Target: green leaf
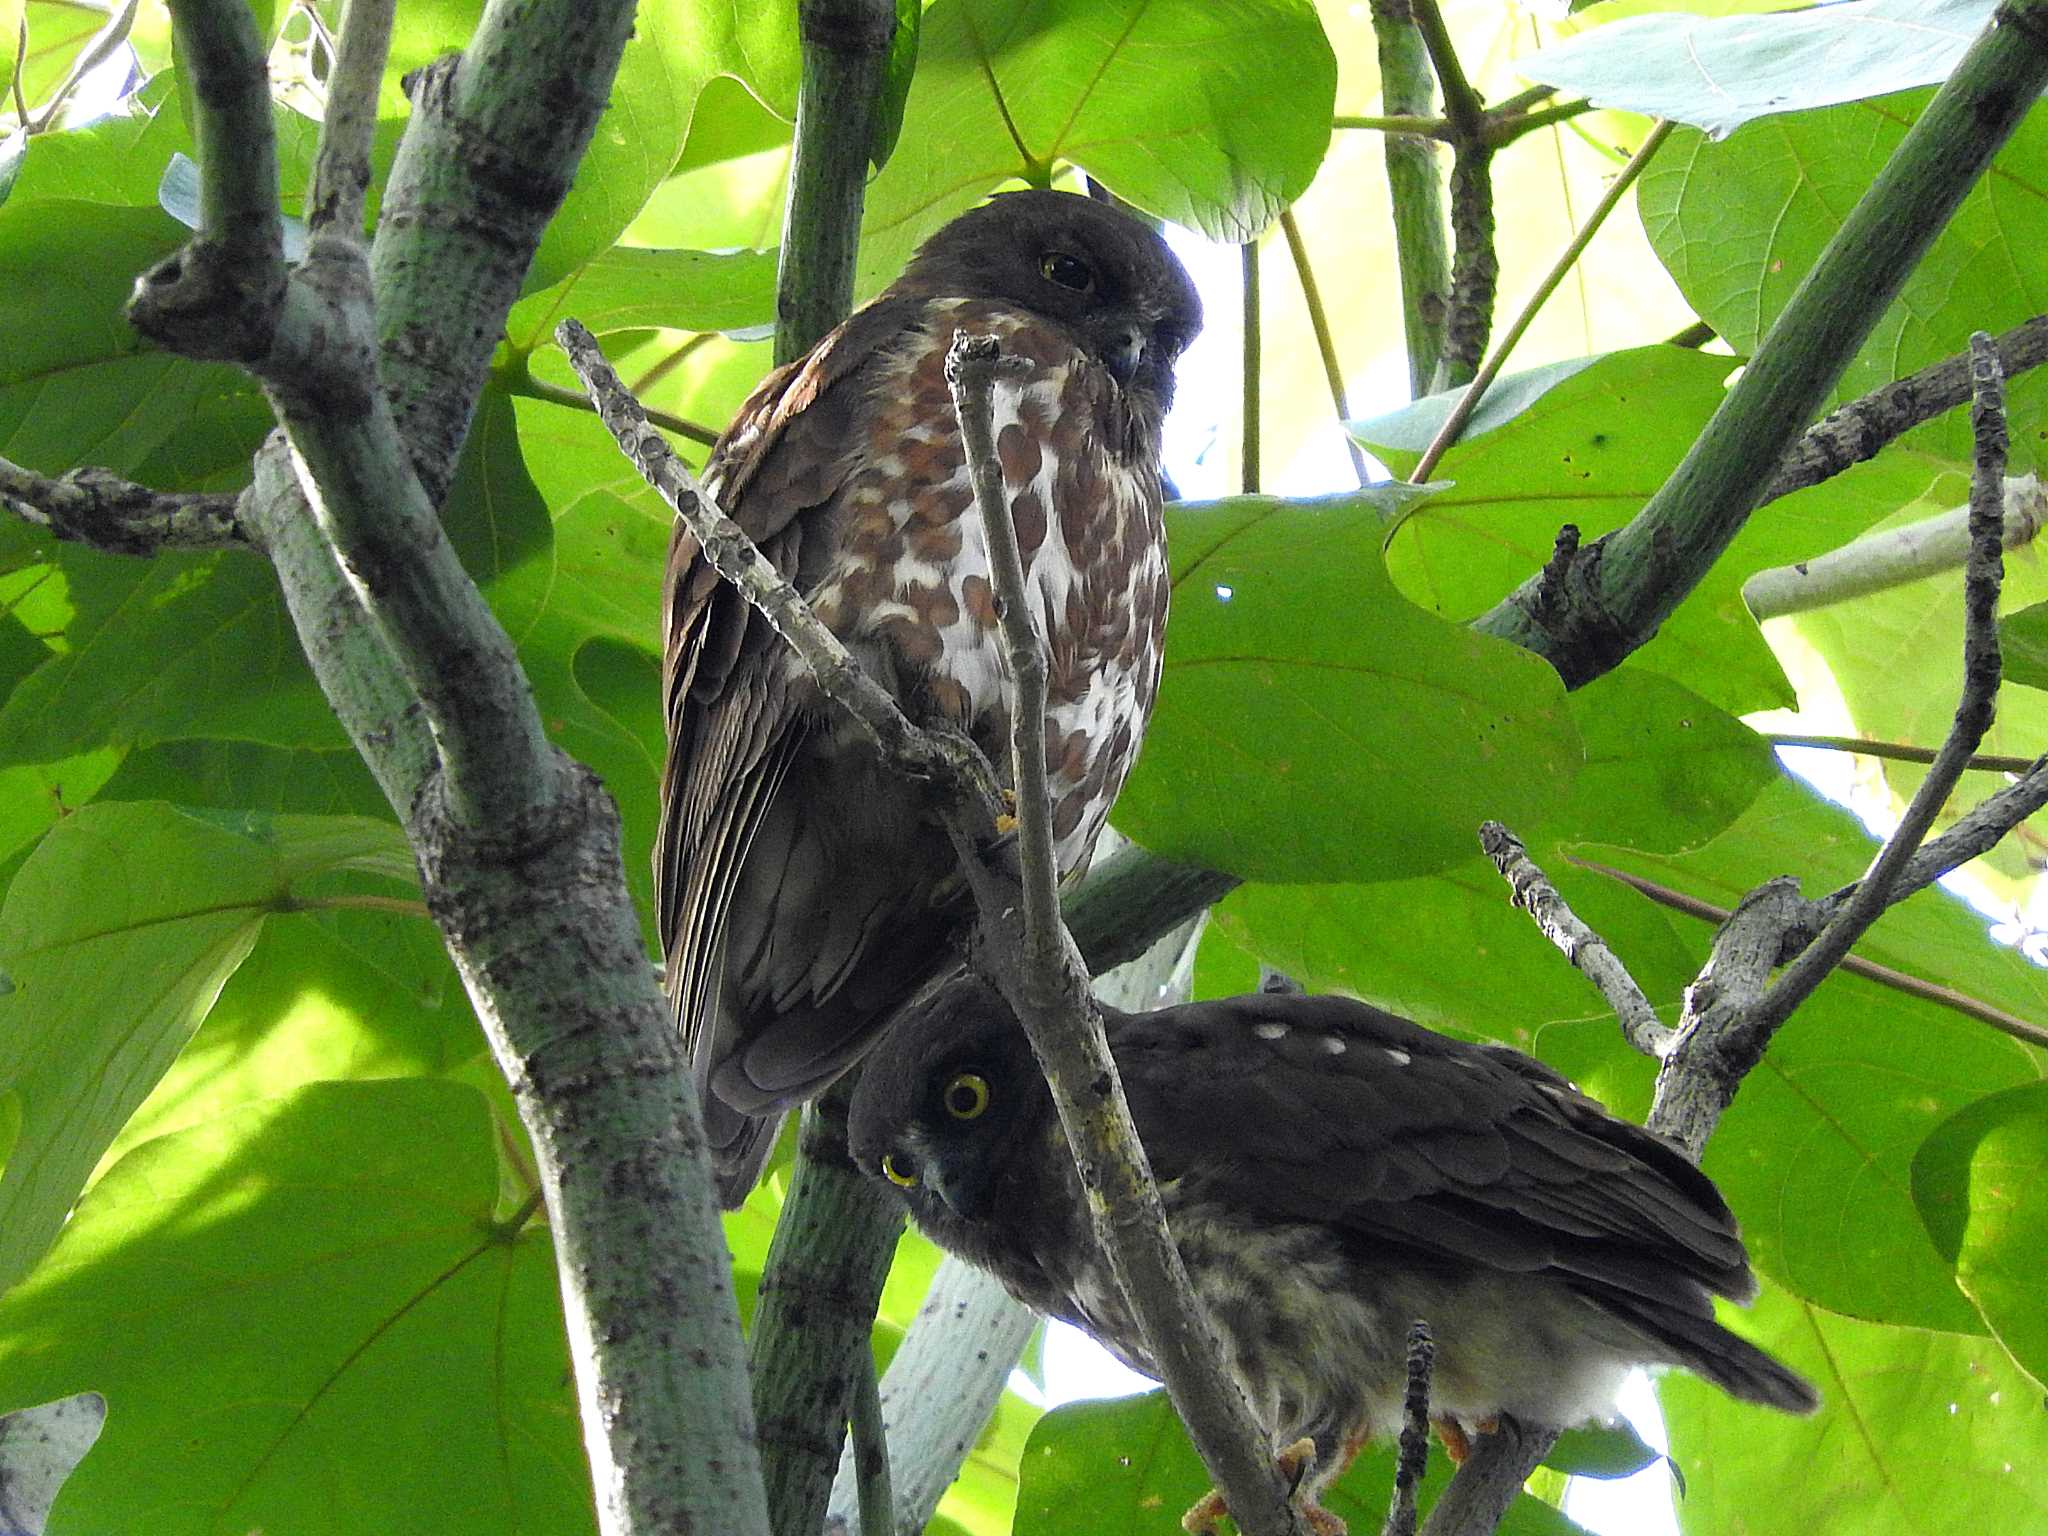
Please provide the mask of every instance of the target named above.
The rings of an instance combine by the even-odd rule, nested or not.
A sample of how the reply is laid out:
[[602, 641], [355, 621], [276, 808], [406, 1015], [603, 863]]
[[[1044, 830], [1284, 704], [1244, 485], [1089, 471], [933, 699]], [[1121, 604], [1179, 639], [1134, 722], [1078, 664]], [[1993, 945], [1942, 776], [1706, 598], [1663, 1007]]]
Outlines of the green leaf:
[[14, 1282], [35, 1262], [58, 1229], [101, 1154], [171, 1063], [253, 944], [266, 915], [284, 909], [304, 880], [342, 868], [409, 881], [412, 861], [395, 827], [356, 819], [201, 815], [160, 804], [102, 803], [64, 819], [23, 864], [0, 906], [0, 967], [13, 986], [0, 1000], [0, 1090], [20, 1094], [24, 1148], [0, 1176], [0, 1287]]
[[1543, 1464], [1568, 1474], [1605, 1480], [1629, 1478], [1660, 1459], [1659, 1454], [1644, 1442], [1632, 1426], [1624, 1423], [1609, 1427], [1583, 1427], [1564, 1430]]
[[[1644, 230], [1689, 303], [1739, 353], [1750, 353], [1932, 97], [1926, 90], [1767, 120], [1725, 142], [1713, 143], [1691, 130], [1676, 133], [1643, 175], [1638, 196]], [[1999, 332], [2048, 309], [2048, 273], [2034, 256], [2048, 241], [2048, 113], [2030, 113], [1943, 229], [1836, 386], [1835, 401], [1850, 400], [1965, 348], [1973, 330]], [[2048, 379], [2037, 369], [2009, 386], [2015, 472], [2039, 463], [2044, 443], [2036, 427], [2048, 402]], [[1969, 425], [1959, 409], [1907, 435], [1901, 442], [1963, 464], [1970, 461]]]
[[912, 245], [1007, 179], [1042, 183], [1057, 162], [1076, 164], [1148, 211], [1225, 241], [1250, 240], [1306, 189], [1328, 146], [1336, 80], [1335, 59], [1313, 7], [1302, 0], [937, 0], [927, 9], [899, 147], [869, 189], [857, 290], [870, 294], [897, 275]]
[[1725, 1313], [1722, 1320], [1808, 1376], [1820, 1390], [1824, 1406], [1812, 1418], [1792, 1419], [1735, 1400], [1678, 1371], [1661, 1378], [1658, 1389], [1675, 1460], [1686, 1470], [1687, 1493], [1676, 1509], [1687, 1536], [1805, 1536], [1852, 1532], [1859, 1536], [1926, 1536], [1933, 1532], [2033, 1530], [2048, 1502], [2048, 1423], [2038, 1390], [1990, 1340], [1854, 1321], [1767, 1289], [1751, 1311]]
[[2003, 680], [2037, 689], [2048, 689], [2048, 602], [2034, 604], [2001, 617], [1999, 627], [2003, 666]]
[[737, 6], [726, 0], [643, 0], [604, 113], [562, 207], [549, 225], [523, 287], [528, 295], [549, 288], [610, 248], [676, 165], [688, 137], [691, 118], [704, 85], [716, 75], [734, 74], [780, 115], [792, 118], [800, 64], [793, 8], [779, 5]]
[[916, 71], [923, 16], [923, 0], [896, 0], [896, 17], [885, 75], [876, 104], [871, 136], [870, 161], [877, 172], [885, 166], [899, 141], [909, 91]]
[[1848, 0], [1803, 11], [1713, 18], [1679, 14], [1642, 16], [1615, 21], [1518, 60], [1517, 70], [1530, 79], [1584, 95], [1597, 105], [1676, 120], [1721, 139], [1759, 117], [1825, 107], [1941, 82], [1991, 17], [1995, 0]]
[[[1034, 1428], [1023, 1457], [1014, 1536], [1151, 1536], [1174, 1527], [1175, 1518], [1209, 1490], [1210, 1479], [1161, 1391], [1111, 1401], [1070, 1404], [1047, 1413]], [[1324, 1505], [1356, 1531], [1371, 1531], [1384, 1521], [1391, 1494], [1393, 1463], [1392, 1447], [1367, 1448], [1323, 1495]], [[1566, 1536], [1580, 1528], [1553, 1509], [1528, 1495], [1518, 1495], [1497, 1530], [1504, 1536]], [[1445, 1456], [1434, 1455], [1418, 1499], [1425, 1513], [1449, 1479]]]
[[1161, 691], [1140, 761], [1118, 802], [1117, 823], [1127, 834], [1160, 852], [1254, 879], [1395, 878], [1464, 860], [1481, 819], [1531, 823], [1556, 805], [1579, 765], [1579, 747], [1555, 672], [1531, 654], [1417, 610], [1394, 591], [1378, 561], [1386, 494], [1362, 494], [1314, 503], [1248, 498], [1176, 505], [1167, 518], [1175, 595]]
[[52, 1512], [51, 1536], [113, 1530], [191, 1536], [257, 1529], [320, 1536], [376, 1530], [588, 1532], [595, 1529], [549, 1242], [540, 1224], [510, 1235], [493, 1224], [498, 1165], [484, 1100], [462, 1085], [415, 1080], [368, 1084], [321, 1084], [143, 1145], [112, 1168], [82, 1205], [46, 1266], [0, 1305], [0, 1401], [10, 1407], [92, 1387], [108, 1399], [107, 1428]]
[[1780, 773], [1772, 751], [1753, 730], [1675, 681], [1626, 665], [1569, 695], [1569, 708], [1584, 746], [1585, 760], [1566, 805], [1546, 820], [1539, 831], [1562, 838], [1581, 838], [1668, 853], [1703, 842], [1733, 822]]
[[617, 246], [603, 253], [552, 288], [521, 300], [512, 310], [506, 328], [515, 348], [526, 352], [552, 342], [554, 326], [564, 317], [574, 317], [597, 335], [632, 328], [663, 326], [696, 331], [731, 331], [774, 321], [777, 253], [772, 251], [711, 252]]
[[[1467, 390], [1462, 387], [1427, 395], [1375, 417], [1345, 423], [1346, 429], [1359, 443], [1377, 452], [1383, 448], [1420, 458]], [[1597, 356], [1562, 361], [1500, 377], [1483, 396], [1459, 435], [1466, 442], [1512, 423], [1553, 388], [1601, 361]]]
[[[185, 232], [161, 210], [54, 201], [26, 203], [17, 196], [0, 209], [0, 455], [51, 473], [87, 461], [126, 474], [159, 446], [209, 394], [247, 388], [236, 371], [220, 365], [198, 365], [147, 348], [119, 317], [136, 275], [180, 245]], [[79, 260], [80, 249], [92, 251], [91, 261]]]
[[[1450, 619], [1465, 620], [1484, 612], [1550, 559], [1560, 526], [1574, 524], [1586, 542], [1629, 521], [1660, 488], [1721, 399], [1730, 359], [1662, 345], [1609, 354], [1576, 371], [1547, 370], [1515, 397], [1522, 409], [1493, 430], [1462, 439], [1441, 461], [1435, 477], [1453, 483], [1404, 518], [1387, 545], [1388, 570], [1405, 595]], [[1639, 666], [1674, 678], [1722, 708], [1738, 711], [1791, 702], [1790, 690], [1739, 595], [1744, 556], [1731, 551], [1633, 660]], [[1353, 433], [1399, 476], [1411, 470], [1421, 454], [1414, 444], [1434, 407], [1417, 406], [1386, 423], [1358, 423]]]
[[2048, 1084], [2035, 1082], [1970, 1103], [1936, 1128], [1916, 1153], [1911, 1170], [1914, 1201], [1938, 1250], [1956, 1266], [1956, 1279], [2017, 1363], [2039, 1384], [2048, 1383], [2048, 1279], [2041, 1262], [2048, 1249]]
[[270, 568], [260, 557], [237, 551], [162, 555], [149, 562], [63, 545], [55, 556], [77, 610], [65, 630], [66, 650], [52, 656], [18, 686], [0, 709], [0, 762], [44, 762], [106, 746], [133, 747], [182, 736], [224, 736], [288, 747], [339, 748], [346, 739], [308, 670]]

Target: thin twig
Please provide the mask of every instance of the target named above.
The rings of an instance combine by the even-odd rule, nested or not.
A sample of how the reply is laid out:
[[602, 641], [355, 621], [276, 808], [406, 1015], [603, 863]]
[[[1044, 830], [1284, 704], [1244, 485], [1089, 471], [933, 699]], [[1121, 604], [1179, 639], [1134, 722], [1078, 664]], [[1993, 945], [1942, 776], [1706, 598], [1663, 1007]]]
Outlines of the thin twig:
[[252, 542], [237, 513], [238, 497], [216, 493], [160, 493], [95, 467], [76, 469], [54, 478], [42, 476], [0, 457], [0, 501], [61, 539], [82, 543], [109, 553], [146, 556], [168, 549], [199, 549], [248, 546]]
[[1393, 115], [1338, 115], [1333, 117], [1332, 125], [1334, 129], [1375, 131], [1390, 134], [1408, 134], [1448, 142], [1453, 132], [1450, 124], [1443, 118], [1420, 115], [1397, 114]]
[[1026, 877], [1023, 884], [1024, 962], [1030, 973], [1051, 974], [1062, 962], [1068, 944], [1059, 914], [1056, 861], [1049, 816], [1042, 813], [1049, 800], [1044, 721], [1048, 673], [1046, 642], [1035, 623], [1013, 520], [1009, 512], [995, 440], [993, 393], [1005, 376], [1022, 379], [1030, 369], [1022, 358], [1005, 358], [994, 338], [962, 336], [955, 339], [946, 361], [946, 376], [952, 394], [994, 584], [996, 608], [1011, 677], [1012, 780], [1019, 809], [1018, 851]]
[[1260, 385], [1261, 360], [1260, 273], [1257, 240], [1241, 245], [1242, 295], [1242, 401], [1241, 492], [1247, 495], [1258, 494], [1260, 485], [1261, 404]]
[[[1773, 747], [1791, 747], [1842, 752], [1896, 761], [1925, 764], [1936, 760], [1937, 748], [1852, 737], [1767, 732], [1761, 734], [1764, 741]], [[2037, 760], [2019, 756], [1980, 753], [1972, 755], [1965, 765], [1966, 770], [2022, 774], [2033, 768]]]
[[[129, 38], [139, 7], [139, 0], [128, 0], [120, 12], [96, 34], [74, 60], [70, 68], [34, 123], [29, 124], [25, 111], [21, 111], [20, 122], [30, 135], [47, 132], [82, 80], [114, 54]], [[22, 27], [25, 53], [26, 27], [26, 10], [24, 6]], [[20, 101], [17, 72], [17, 106]]]
[[1616, 1013], [1624, 1036], [1637, 1051], [1659, 1060], [1671, 1050], [1675, 1034], [1660, 1023], [1647, 997], [1603, 938], [1577, 917], [1527, 852], [1523, 844], [1500, 823], [1488, 820], [1480, 827], [1480, 844], [1511, 888], [1513, 904], [1528, 912], [1540, 930], [1598, 989]]
[[1594, 104], [1588, 100], [1576, 100], [1526, 112], [1509, 114], [1498, 108], [1488, 112], [1485, 137], [1496, 150], [1531, 132], [1566, 121], [1593, 110]]
[[363, 238], [365, 201], [371, 174], [371, 151], [377, 116], [377, 104], [388, 54], [396, 0], [347, 0], [340, 24], [339, 44], [331, 74], [306, 215], [313, 239], [332, 232], [356, 242]]
[[[588, 412], [596, 409], [588, 394], [529, 377], [510, 387], [513, 394]], [[648, 422], [708, 448], [718, 441], [720, 432], [699, 423], [641, 404], [640, 409]]]
[[1415, 23], [1428, 50], [1445, 102], [1445, 116], [1456, 139], [1475, 144], [1484, 140], [1485, 128], [1483, 103], [1466, 78], [1436, 0], [1411, 0]]
[[22, 86], [22, 76], [27, 57], [29, 42], [26, 7], [19, 12], [17, 50], [10, 82], [10, 86], [18, 128], [29, 129], [28, 109]]
[[1599, 202], [1513, 320], [1506, 333], [1451, 410], [1409, 478], [1413, 484], [1425, 483], [1450, 446], [1456, 442], [1470, 417], [1543, 305], [1549, 300], [1623, 196], [1668, 137], [1674, 124], [1660, 119], [1610, 185]]
[[1964, 581], [1964, 680], [1951, 731], [1892, 834], [1849, 901], [1803, 953], [1788, 966], [1748, 1017], [1748, 1027], [1766, 1039], [1827, 975], [1894, 898], [1894, 886], [1924, 839], [1991, 722], [2002, 671], [1996, 606], [2003, 576], [2003, 478], [2008, 454], [2002, 371], [1989, 336], [1979, 331], [1971, 338], [1974, 396], [1972, 419], [1976, 448], [1970, 510], [1971, 551]]
[[[946, 367], [983, 529], [1015, 693], [1011, 707], [1022, 891], [987, 868], [971, 838], [952, 828], [987, 933], [1013, 935], [1022, 919], [1015, 972], [994, 977], [1030, 1035], [1088, 1196], [1096, 1233], [1171, 1399], [1240, 1529], [1257, 1536], [1299, 1533], [1303, 1525], [1236, 1378], [1224, 1369], [1214, 1331], [1174, 1245], [1103, 1034], [1101, 1014], [1074, 944], [1060, 921], [1043, 762], [1043, 645], [1036, 631], [994, 446], [994, 394], [1007, 365], [994, 338], [961, 335], [953, 342]], [[980, 962], [1004, 966], [1003, 943], [981, 944]]]
[[1491, 174], [1492, 147], [1481, 138], [1458, 136], [1449, 182], [1450, 221], [1454, 242], [1449, 298], [1444, 327], [1444, 346], [1431, 382], [1434, 392], [1470, 381], [1481, 362], [1493, 321], [1497, 294], [1499, 265], [1495, 243], [1494, 189]]
[[[1806, 432], [1783, 456], [1759, 503], [1765, 503], [1826, 480], [1871, 457], [1906, 432], [1968, 401], [1971, 397], [1970, 355], [1963, 351], [1835, 409]], [[1999, 335], [1994, 344], [2008, 380], [2048, 361], [2048, 315], [2038, 315]]]
[[870, 1350], [858, 1350], [853, 1373], [852, 1398], [849, 1417], [861, 1529], [868, 1536], [892, 1536], [895, 1524], [890, 1458], [877, 1372]]
[[1363, 487], [1370, 483], [1370, 474], [1362, 451], [1345, 430], [1350, 414], [1342, 373], [1328, 319], [1297, 222], [1291, 208], [1281, 211], [1280, 222], [1293, 261], [1335, 409], [1340, 432], [1344, 438], [1359, 485]]
[[1410, 1327], [1407, 1344], [1403, 1424], [1399, 1437], [1390, 1511], [1383, 1528], [1384, 1536], [1414, 1536], [1417, 1521], [1416, 1494], [1427, 1468], [1430, 1435], [1429, 1408], [1435, 1349], [1432, 1333], [1426, 1320], [1417, 1319]]
[[[1840, 968], [1902, 993], [1940, 1006], [2022, 1040], [2048, 1048], [2048, 1030], [1963, 992], [1918, 978], [1852, 953], [1843, 958]], [[1573, 865], [1623, 884], [1661, 906], [1719, 927], [1734, 915], [1732, 910], [1610, 865], [1573, 856]], [[1778, 956], [1779, 961], [1791, 960], [1818, 932], [1834, 909], [1829, 902], [1845, 902], [1852, 885], [1836, 896], [1809, 903], [1790, 919]], [[1946, 836], [1925, 846], [1899, 883], [1899, 895], [1931, 883], [1938, 873], [1914, 884], [1911, 877], [1920, 860], [1948, 840]], [[2048, 772], [2042, 773], [2040, 800], [2048, 803]], [[2006, 831], [2021, 818], [1998, 818]], [[1987, 845], [1998, 841], [2004, 830], [1987, 838]], [[1975, 854], [1968, 851], [1954, 861], [1959, 864]]]

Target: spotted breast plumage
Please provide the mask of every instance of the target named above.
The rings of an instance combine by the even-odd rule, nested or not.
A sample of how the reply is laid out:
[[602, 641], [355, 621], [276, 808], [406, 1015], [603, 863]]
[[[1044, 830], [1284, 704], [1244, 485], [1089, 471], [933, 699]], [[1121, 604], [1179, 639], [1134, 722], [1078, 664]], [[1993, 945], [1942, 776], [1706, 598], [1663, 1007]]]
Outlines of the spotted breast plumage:
[[[1734, 1219], [1712, 1183], [1668, 1140], [1612, 1116], [1542, 1064], [1511, 1049], [1457, 1041], [1348, 998], [1254, 995], [1131, 1015], [1105, 1009], [1107, 1035], [1179, 1249], [1276, 1454], [1314, 1463], [1299, 1492], [1314, 1528], [1342, 1531], [1315, 1498], [1364, 1441], [1399, 1431], [1410, 1324], [1427, 1321], [1437, 1342], [1429, 1411], [1453, 1451], [1499, 1416], [1561, 1427], [1608, 1414], [1623, 1377], [1636, 1365], [1681, 1365], [1742, 1399], [1802, 1413], [1818, 1403], [1810, 1384], [1715, 1321], [1714, 1295], [1747, 1301], [1757, 1289]], [[940, 1245], [991, 1271], [1025, 1303], [1081, 1326], [1137, 1370], [1153, 1370], [1100, 1247], [1047, 1090], [1013, 1014], [984, 983], [965, 975], [904, 1011], [867, 1063], [850, 1108], [850, 1146], [860, 1166], [901, 1186], [918, 1225]], [[1189, 1515], [1195, 1529], [1219, 1513], [1208, 1500]]]
[[[956, 334], [991, 334], [1029, 370], [995, 392], [998, 461], [1049, 663], [1046, 752], [1057, 859], [1064, 874], [1083, 864], [1138, 748], [1157, 687], [1168, 591], [1158, 454], [1175, 359], [1200, 325], [1199, 300], [1166, 244], [1140, 221], [1082, 196], [1033, 191], [1004, 195], [950, 223], [922, 246], [899, 280], [806, 355], [766, 378], [713, 451], [704, 484], [914, 719], [965, 729], [1001, 768], [1007, 764], [1010, 692], [983, 538], [943, 363]], [[951, 940], [967, 912], [947, 841], [929, 824], [919, 789], [896, 778], [822, 701], [801, 664], [713, 571], [678, 522], [666, 577], [665, 680], [670, 739], [654, 872], [669, 991], [699, 1079], [723, 1198], [737, 1204], [757, 1178], [779, 1110], [821, 1090], [858, 1058], [893, 1011], [949, 965]]]

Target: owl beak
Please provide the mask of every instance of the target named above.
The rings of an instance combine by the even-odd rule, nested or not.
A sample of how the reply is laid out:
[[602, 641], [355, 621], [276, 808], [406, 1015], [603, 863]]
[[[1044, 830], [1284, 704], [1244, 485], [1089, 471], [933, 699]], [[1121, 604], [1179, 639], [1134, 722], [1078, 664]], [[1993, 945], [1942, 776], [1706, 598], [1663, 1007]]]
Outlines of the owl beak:
[[1145, 345], [1144, 335], [1136, 325], [1111, 322], [1099, 332], [1099, 354], [1104, 365], [1121, 388], [1130, 387], [1144, 361]]
[[986, 1205], [986, 1181], [975, 1177], [947, 1177], [944, 1171], [931, 1167], [926, 1174], [927, 1185], [954, 1215], [965, 1221], [977, 1221], [983, 1216]]

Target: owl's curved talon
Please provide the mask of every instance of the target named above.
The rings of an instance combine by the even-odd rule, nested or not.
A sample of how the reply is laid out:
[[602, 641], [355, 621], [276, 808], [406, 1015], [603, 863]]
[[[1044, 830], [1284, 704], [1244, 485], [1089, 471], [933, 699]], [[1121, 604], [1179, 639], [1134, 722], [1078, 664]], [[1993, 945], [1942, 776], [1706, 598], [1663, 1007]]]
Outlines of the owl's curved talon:
[[[1281, 1450], [1275, 1457], [1275, 1467], [1289, 1483], [1290, 1496], [1297, 1501], [1305, 1524], [1315, 1536], [1347, 1536], [1347, 1525], [1342, 1519], [1324, 1508], [1305, 1490], [1318, 1460], [1314, 1440], [1305, 1436]], [[1212, 1536], [1229, 1510], [1219, 1492], [1212, 1488], [1182, 1516], [1182, 1528], [1192, 1536]]]

